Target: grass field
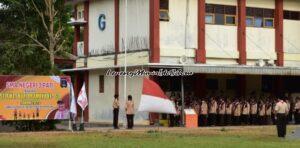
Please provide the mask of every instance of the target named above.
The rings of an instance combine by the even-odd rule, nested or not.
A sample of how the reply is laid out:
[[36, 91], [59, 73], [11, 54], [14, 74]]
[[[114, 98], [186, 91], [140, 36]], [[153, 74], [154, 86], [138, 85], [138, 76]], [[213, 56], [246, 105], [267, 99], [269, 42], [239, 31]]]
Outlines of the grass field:
[[[186, 129], [182, 128], [166, 129], [168, 128], [162, 129], [158, 132], [152, 128], [143, 129], [139, 129], [131, 131], [122, 130], [118, 131], [109, 130], [91, 131], [81, 133], [61, 132], [15, 133], [4, 133], [0, 134], [0, 147], [7, 148], [15, 147], [30, 148], [54, 148], [58, 147], [81, 148], [104, 147], [102, 148], [117, 147], [126, 147], [130, 148], [149, 147], [154, 148], [175, 147], [188, 148], [192, 147], [205, 148], [230, 148], [234, 147], [241, 148], [245, 147], [250, 148], [265, 148], [269, 147], [288, 148], [300, 148], [300, 140], [282, 139], [276, 137], [275, 126], [269, 126], [267, 127], [244, 127], [222, 128], [217, 127], [211, 128]], [[290, 131], [295, 129], [295, 127], [289, 127], [288, 130]]]

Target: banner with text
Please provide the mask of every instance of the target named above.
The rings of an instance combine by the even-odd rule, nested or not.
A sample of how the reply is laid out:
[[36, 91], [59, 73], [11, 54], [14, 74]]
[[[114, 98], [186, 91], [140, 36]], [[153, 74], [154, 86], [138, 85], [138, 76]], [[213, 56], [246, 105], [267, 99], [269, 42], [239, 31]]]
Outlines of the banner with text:
[[70, 90], [69, 85], [71, 81], [70, 77], [64, 76], [0, 76], [0, 120], [62, 120], [69, 119], [70, 94]]

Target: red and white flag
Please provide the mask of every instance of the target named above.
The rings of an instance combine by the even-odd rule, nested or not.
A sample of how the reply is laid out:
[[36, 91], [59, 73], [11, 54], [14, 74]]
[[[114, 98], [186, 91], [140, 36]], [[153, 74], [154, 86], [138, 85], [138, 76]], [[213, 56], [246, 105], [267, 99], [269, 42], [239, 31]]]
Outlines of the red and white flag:
[[79, 93], [78, 97], [77, 102], [82, 109], [83, 110], [85, 110], [86, 106], [87, 108], [88, 102], [86, 91], [85, 84], [85, 82], [82, 87], [80, 92]]
[[138, 110], [138, 111], [145, 112], [161, 113], [176, 114], [176, 111], [174, 103], [170, 100], [168, 98], [164, 93], [158, 84], [157, 84], [153, 81], [147, 78], [144, 78], [143, 83], [143, 88], [140, 103]]

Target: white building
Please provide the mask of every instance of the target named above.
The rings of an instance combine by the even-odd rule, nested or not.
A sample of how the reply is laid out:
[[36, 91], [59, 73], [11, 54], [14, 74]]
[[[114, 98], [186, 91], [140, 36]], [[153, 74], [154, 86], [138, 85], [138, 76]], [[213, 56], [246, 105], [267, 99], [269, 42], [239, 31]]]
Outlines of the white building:
[[[274, 95], [287, 92], [297, 94], [300, 90], [296, 85], [300, 83], [300, 31], [300, 1], [296, 0], [128, 0], [126, 12], [125, 5], [125, 0], [73, 0], [75, 21], [70, 22], [75, 28], [73, 53], [79, 57], [73, 69], [63, 70], [67, 73], [73, 74], [75, 78], [75, 90], [79, 90], [84, 81], [87, 85], [89, 106], [86, 112], [86, 121], [93, 122], [112, 122], [112, 100], [115, 93], [120, 94], [120, 99], [124, 100], [123, 95], [124, 85], [123, 77], [113, 77], [104, 75], [108, 69], [123, 70], [124, 66], [125, 31], [127, 30], [127, 64], [130, 70], [141, 68], [151, 71], [163, 68], [175, 68], [190, 72], [195, 72], [194, 76], [184, 78], [186, 92], [191, 92], [198, 97], [202, 97], [214, 91], [218, 92], [223, 91], [230, 96], [240, 95], [247, 96], [252, 91]], [[127, 94], [132, 94], [137, 108], [141, 93], [142, 77], [128, 78]], [[156, 77], [155, 79], [167, 92], [180, 91], [180, 77]], [[135, 117], [136, 121], [141, 122], [148, 119], [148, 115], [144, 113], [137, 113]], [[127, 21], [125, 18], [127, 11]]]

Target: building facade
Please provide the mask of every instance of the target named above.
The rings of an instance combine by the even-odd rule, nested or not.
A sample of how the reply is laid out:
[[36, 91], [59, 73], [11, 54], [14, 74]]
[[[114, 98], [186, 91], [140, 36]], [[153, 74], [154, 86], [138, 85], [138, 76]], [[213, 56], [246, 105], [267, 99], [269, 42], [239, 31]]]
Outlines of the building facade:
[[[223, 91], [229, 96], [235, 96], [239, 95], [246, 96], [251, 92], [264, 93], [271, 95], [288, 92], [294, 95], [298, 94], [300, 90], [295, 88], [300, 79], [300, 27], [300, 1], [296, 0], [127, 0], [127, 6], [125, 0], [73, 0], [74, 12], [74, 19], [70, 23], [75, 29], [73, 54], [78, 57], [73, 69], [66, 69], [65, 72], [74, 75], [75, 89], [78, 92], [83, 82], [87, 83], [89, 106], [85, 113], [85, 122], [112, 122], [112, 102], [114, 94], [120, 94], [121, 102], [124, 102], [124, 82], [123, 77], [113, 77], [105, 75], [108, 70], [123, 71], [126, 58], [129, 70], [140, 69], [153, 70], [174, 68], [189, 72], [194, 72], [194, 76], [184, 77], [184, 87], [186, 92], [190, 92], [199, 98], [215, 92]], [[180, 91], [180, 77], [151, 77], [160, 84], [167, 93]], [[128, 78], [126, 94], [132, 94], [137, 108], [142, 88], [142, 77]], [[137, 113], [135, 119], [141, 123], [148, 120], [148, 113]], [[125, 47], [128, 54], [125, 59]]]

